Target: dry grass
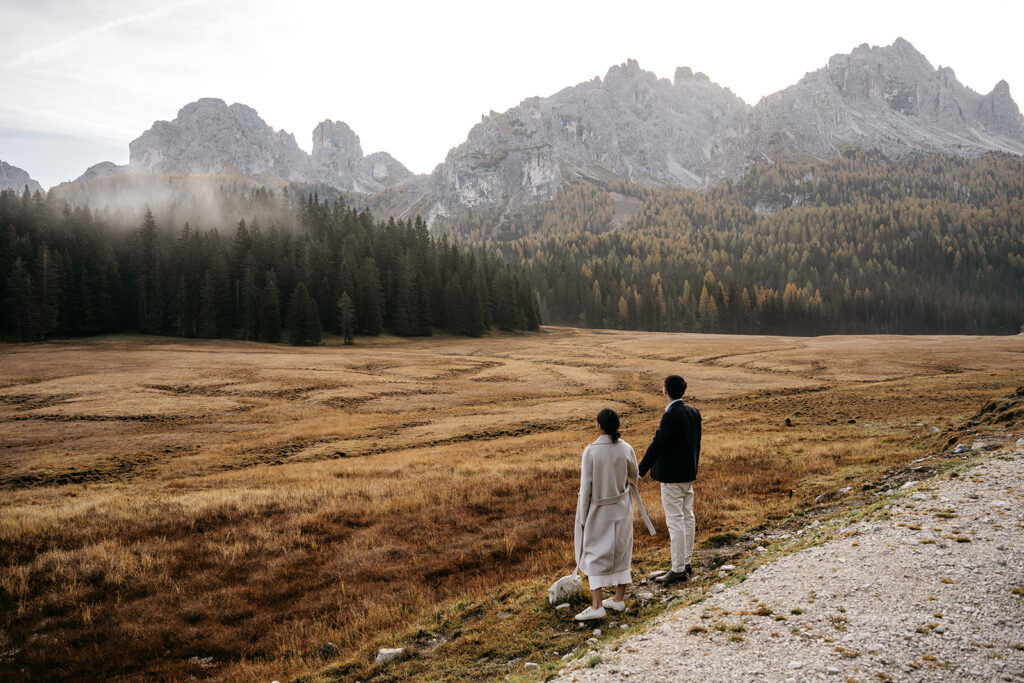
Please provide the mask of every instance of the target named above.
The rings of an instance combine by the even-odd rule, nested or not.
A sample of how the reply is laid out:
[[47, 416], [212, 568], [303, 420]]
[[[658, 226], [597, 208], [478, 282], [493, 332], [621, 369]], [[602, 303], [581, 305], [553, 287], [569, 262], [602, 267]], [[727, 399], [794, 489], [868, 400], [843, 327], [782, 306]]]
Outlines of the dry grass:
[[[654, 334], [550, 329], [538, 335], [410, 341], [385, 338], [350, 347], [294, 349], [250, 343], [194, 342], [118, 337], [80, 343], [0, 346], [0, 618], [0, 679], [152, 678], [282, 679], [311, 674], [324, 678], [497, 676], [504, 661], [562, 638], [561, 623], [542, 605], [543, 586], [572, 566], [571, 534], [580, 450], [596, 436], [592, 420], [599, 408], [612, 405], [623, 415], [623, 435], [642, 454], [661, 414], [660, 378], [677, 371], [690, 381], [690, 401], [704, 413], [705, 440], [696, 504], [700, 538], [743, 528], [798, 509], [820, 492], [865, 481], [884, 468], [915, 458], [938, 441], [916, 423], [945, 427], [1020, 383], [1021, 338], [907, 337], [841, 337], [809, 339]], [[399, 642], [430, 653], [378, 671], [371, 666], [374, 649]], [[667, 558], [667, 535], [636, 534], [638, 564]], [[640, 486], [655, 524], [665, 529], [656, 484]], [[327, 640], [343, 649], [325, 670], [315, 651]]]

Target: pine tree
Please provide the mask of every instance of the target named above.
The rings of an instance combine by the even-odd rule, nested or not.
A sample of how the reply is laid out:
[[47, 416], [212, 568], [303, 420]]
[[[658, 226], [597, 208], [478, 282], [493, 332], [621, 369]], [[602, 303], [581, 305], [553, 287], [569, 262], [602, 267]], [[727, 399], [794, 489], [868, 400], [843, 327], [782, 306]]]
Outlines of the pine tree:
[[7, 314], [7, 327], [20, 341], [28, 341], [36, 339], [38, 335], [38, 319], [31, 275], [20, 257], [14, 263], [6, 282], [5, 303]]
[[140, 331], [150, 334], [160, 334], [163, 326], [163, 301], [160, 289], [161, 267], [160, 251], [155, 220], [151, 211], [147, 208], [139, 231], [140, 247], [140, 259], [137, 286], [138, 318]]
[[172, 302], [171, 313], [175, 335], [183, 337], [193, 337], [197, 332], [195, 320], [191, 314], [185, 275], [179, 275]]
[[216, 338], [218, 334], [218, 318], [217, 295], [212, 274], [207, 272], [204, 279], [200, 297], [199, 337]]
[[260, 297], [258, 333], [259, 341], [276, 343], [281, 341], [282, 325], [280, 307], [280, 298], [275, 274], [273, 270], [267, 272], [266, 282]]
[[425, 336], [431, 336], [433, 330], [430, 303], [430, 293], [426, 277], [420, 272], [416, 278], [415, 293], [416, 333]]
[[315, 303], [310, 296], [305, 284], [300, 282], [296, 287], [290, 299], [288, 317], [289, 343], [293, 345], [316, 345], [320, 343], [322, 335], [318, 311]]
[[360, 270], [359, 279], [359, 290], [356, 303], [357, 326], [363, 333], [373, 336], [379, 335], [383, 328], [383, 296], [379, 272], [375, 260], [371, 257], [367, 257], [364, 261]]
[[352, 302], [347, 292], [342, 292], [337, 305], [339, 326], [339, 332], [342, 336], [344, 345], [350, 345], [354, 344], [355, 325], [355, 310]]
[[250, 261], [246, 263], [241, 286], [241, 325], [240, 334], [242, 339], [247, 340], [254, 339], [258, 336], [259, 316], [259, 291], [256, 285], [254, 270], [255, 265], [250, 256]]
[[480, 337], [487, 328], [487, 307], [486, 303], [487, 287], [483, 274], [479, 271], [464, 291], [465, 295], [465, 315], [461, 333], [471, 337]]
[[418, 318], [416, 311], [417, 299], [414, 277], [409, 259], [404, 258], [400, 261], [394, 307], [392, 326], [392, 332], [397, 335], [406, 336], [413, 336], [420, 333], [419, 329]]
[[447, 331], [453, 334], [464, 334], [467, 327], [467, 315], [465, 295], [457, 272], [447, 283], [444, 290], [444, 326]]
[[37, 299], [35, 306], [37, 311], [37, 334], [41, 337], [47, 336], [58, 328], [61, 281], [59, 259], [55, 258], [45, 244], [39, 248], [35, 266], [34, 288]]

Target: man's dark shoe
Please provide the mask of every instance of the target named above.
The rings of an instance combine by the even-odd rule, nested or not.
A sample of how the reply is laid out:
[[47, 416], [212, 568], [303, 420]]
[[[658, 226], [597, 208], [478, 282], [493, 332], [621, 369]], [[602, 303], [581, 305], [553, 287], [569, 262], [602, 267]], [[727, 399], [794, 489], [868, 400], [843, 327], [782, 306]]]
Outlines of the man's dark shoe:
[[670, 570], [670, 571], [656, 578], [655, 581], [666, 585], [678, 581], [684, 581], [688, 575], [684, 572], [675, 572]]
[[691, 577], [693, 573], [692, 566], [689, 564], [687, 564], [682, 572], [683, 576], [687, 579]]

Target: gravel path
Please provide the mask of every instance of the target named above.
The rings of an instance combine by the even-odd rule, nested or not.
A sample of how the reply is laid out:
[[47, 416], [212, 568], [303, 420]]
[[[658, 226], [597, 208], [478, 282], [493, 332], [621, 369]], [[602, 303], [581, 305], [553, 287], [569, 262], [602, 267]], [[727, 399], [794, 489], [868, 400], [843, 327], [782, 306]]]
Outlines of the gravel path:
[[804, 531], [808, 533], [829, 533], [834, 539], [766, 563], [750, 573], [746, 581], [710, 591], [705, 600], [659, 618], [646, 632], [578, 659], [562, 673], [560, 680], [583, 681], [641, 680], [664, 681], [807, 681], [811, 680], [1024, 681], [1024, 449], [1010, 446], [955, 478], [943, 478], [911, 485], [879, 518], [842, 527], [838, 521]]

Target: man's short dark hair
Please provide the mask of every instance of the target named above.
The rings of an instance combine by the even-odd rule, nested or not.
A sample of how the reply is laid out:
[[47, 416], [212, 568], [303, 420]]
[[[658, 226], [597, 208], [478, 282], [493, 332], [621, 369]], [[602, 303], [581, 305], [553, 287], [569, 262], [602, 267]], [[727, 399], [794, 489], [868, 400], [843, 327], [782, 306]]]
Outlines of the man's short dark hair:
[[678, 375], [668, 375], [664, 381], [664, 387], [670, 398], [674, 400], [680, 398], [684, 395], [687, 385], [685, 379]]

